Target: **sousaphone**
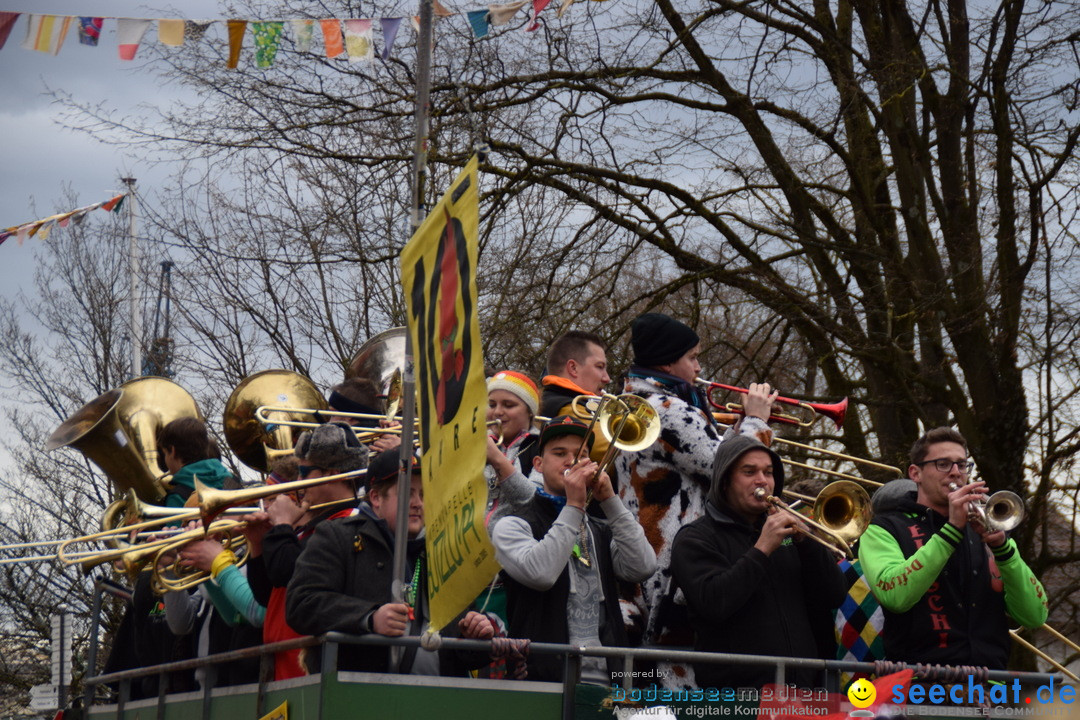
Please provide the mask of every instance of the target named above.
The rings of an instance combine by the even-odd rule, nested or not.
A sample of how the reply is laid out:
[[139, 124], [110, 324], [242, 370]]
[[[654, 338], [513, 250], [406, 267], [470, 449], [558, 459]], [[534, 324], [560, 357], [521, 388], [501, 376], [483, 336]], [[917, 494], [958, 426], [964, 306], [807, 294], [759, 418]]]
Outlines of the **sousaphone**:
[[194, 400], [188, 392], [172, 381], [164, 378], [148, 376], [137, 378], [99, 396], [82, 407], [53, 432], [45, 446], [48, 451], [67, 446], [77, 449], [98, 466], [122, 493], [132, 489], [141, 501], [158, 504], [166, 493], [160, 482], [164, 468], [160, 468], [156, 439], [159, 430], [173, 420], [184, 417], [201, 418]]
[[326, 401], [312, 381], [300, 374], [289, 370], [266, 370], [248, 376], [233, 391], [226, 404], [223, 419], [223, 426], [226, 442], [237, 458], [247, 466], [264, 473], [268, 472], [273, 457], [288, 453], [293, 448], [302, 428], [270, 424], [266, 426], [259, 422], [255, 413], [260, 407], [295, 408], [294, 410], [276, 409], [267, 415], [273, 420], [321, 423], [313, 411], [327, 410]]
[[367, 340], [356, 353], [346, 369], [345, 379], [356, 377], [369, 379], [377, 386], [380, 397], [386, 400], [387, 418], [396, 415], [401, 400], [406, 351], [406, 337], [407, 329], [403, 327], [395, 327], [382, 332]]

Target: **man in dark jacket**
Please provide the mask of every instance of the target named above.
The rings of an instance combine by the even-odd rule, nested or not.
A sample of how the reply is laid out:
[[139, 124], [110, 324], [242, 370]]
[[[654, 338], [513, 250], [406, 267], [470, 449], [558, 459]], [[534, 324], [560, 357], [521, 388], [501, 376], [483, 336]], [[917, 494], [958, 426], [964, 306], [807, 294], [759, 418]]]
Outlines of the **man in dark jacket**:
[[[263, 626], [263, 641], [268, 643], [301, 637], [286, 621], [285, 605], [286, 589], [304, 545], [318, 525], [331, 518], [348, 516], [355, 513], [357, 478], [346, 478], [339, 481], [313, 486], [304, 491], [302, 502], [298, 504], [287, 495], [278, 495], [268, 506], [266, 511], [247, 516], [248, 528], [245, 532], [249, 545], [248, 579], [255, 597], [267, 610]], [[303, 433], [297, 441], [295, 455], [299, 463], [299, 479], [308, 480], [362, 470], [368, 466], [368, 450], [357, 439], [350, 426], [342, 422], [332, 422]], [[301, 676], [304, 671], [299, 662], [300, 650], [289, 650], [275, 654], [275, 680], [281, 680]], [[315, 512], [308, 511], [311, 506], [335, 503]]]
[[[390, 637], [419, 635], [428, 618], [427, 567], [423, 533], [423, 495], [419, 464], [414, 462], [409, 499], [407, 573], [404, 603], [394, 602], [391, 593], [398, 497], [396, 461], [383, 461], [389, 455], [382, 453], [368, 472], [368, 504], [362, 504], [357, 515], [320, 524], [298, 559], [286, 593], [286, 620], [299, 632], [312, 635], [335, 631], [359, 635], [375, 633]], [[461, 676], [490, 662], [489, 654], [476, 652], [432, 651], [411, 647], [406, 650], [397, 671], [406, 674]], [[372, 672], [391, 672], [388, 647], [350, 645], [339, 649], [339, 669]], [[440, 632], [444, 635], [489, 640], [495, 632], [488, 617], [476, 612], [468, 612]], [[318, 656], [310, 656], [314, 672]]]
[[970, 502], [986, 498], [985, 482], [967, 483], [971, 466], [964, 437], [953, 428], [941, 427], [928, 431], [911, 447], [909, 473], [911, 481], [892, 481], [874, 496], [875, 517], [860, 541], [859, 557], [869, 585], [885, 612], [884, 638], [886, 660], [980, 666], [1004, 670], [1011, 650], [1010, 619], [1030, 629], [1044, 624], [1048, 613], [1044, 588], [1020, 556], [1014, 541], [1002, 531], [994, 531], [969, 518]]
[[[673, 579], [684, 591], [695, 631], [695, 649], [706, 651], [806, 658], [835, 657], [835, 648], [820, 648], [817, 639], [831, 635], [832, 611], [839, 606], [845, 595], [844, 577], [830, 552], [819, 544], [801, 537], [805, 526], [788, 513], [776, 512], [756, 491], [779, 496], [783, 489], [783, 467], [779, 457], [753, 436], [737, 436], [722, 443], [717, 450], [705, 515], [684, 528], [676, 535], [672, 556]], [[694, 665], [697, 684], [702, 687], [759, 687], [773, 681], [773, 668], [699, 663]], [[814, 678], [808, 673], [788, 672], [788, 682], [811, 687]]]
[[[597, 463], [587, 459], [574, 464], [584, 445], [592, 441], [585, 423], [565, 415], [551, 420], [541, 433], [540, 450], [533, 466], [543, 474], [543, 486], [532, 499], [497, 521], [492, 528], [492, 541], [505, 578], [510, 636], [540, 642], [567, 643], [579, 646], [615, 646], [627, 644], [615, 579], [635, 583], [652, 574], [657, 560], [641, 529], [613, 491], [607, 473], [599, 473]], [[528, 679], [552, 681], [562, 680], [562, 657], [534, 655], [529, 662]], [[582, 659], [582, 681], [609, 686], [613, 677], [598, 657]], [[608, 520], [605, 524], [586, 516], [585, 509], [589, 489]]]

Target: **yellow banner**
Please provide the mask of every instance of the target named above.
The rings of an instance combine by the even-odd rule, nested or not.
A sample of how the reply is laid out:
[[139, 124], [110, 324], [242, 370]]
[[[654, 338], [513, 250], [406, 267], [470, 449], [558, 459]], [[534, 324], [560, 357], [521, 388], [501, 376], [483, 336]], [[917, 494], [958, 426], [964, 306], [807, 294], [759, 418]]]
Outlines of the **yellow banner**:
[[288, 720], [288, 705], [287, 700], [279, 706], [258, 720]]
[[476, 266], [478, 253], [478, 160], [474, 155], [401, 253], [402, 275], [414, 355], [423, 478], [431, 629], [439, 631], [471, 603], [499, 570], [483, 521], [488, 490], [482, 474], [486, 459], [486, 417], [487, 395], [477, 312]]

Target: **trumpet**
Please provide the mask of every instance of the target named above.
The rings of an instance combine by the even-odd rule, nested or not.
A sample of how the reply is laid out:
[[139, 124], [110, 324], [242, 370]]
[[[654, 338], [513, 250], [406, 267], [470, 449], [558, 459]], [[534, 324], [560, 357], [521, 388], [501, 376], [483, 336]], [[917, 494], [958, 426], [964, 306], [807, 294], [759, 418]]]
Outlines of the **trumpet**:
[[804, 534], [839, 556], [855, 559], [850, 545], [868, 528], [872, 514], [870, 497], [860, 485], [850, 481], [841, 480], [829, 484], [819, 493], [814, 503], [813, 514], [818, 520], [811, 520], [762, 488], [754, 489], [754, 497], [765, 501], [780, 511], [787, 513], [809, 526], [810, 531]]
[[[1016, 493], [1006, 490], [1000, 490], [987, 497], [982, 497], [969, 501], [968, 506], [969, 519], [979, 522], [988, 532], [996, 532], [1001, 531], [1008, 532], [1014, 529], [1022, 522], [1025, 512], [1023, 500]], [[952, 492], [962, 487], [956, 483], [950, 483], [948, 487]]]
[[[813, 425], [819, 415], [826, 416], [834, 422], [838, 430], [841, 429], [848, 405], [848, 398], [843, 398], [840, 402], [829, 404], [808, 402], [782, 396], [778, 396], [775, 402], [802, 408], [809, 411], [811, 415], [805, 418], [787, 413], [774, 412], [769, 416], [769, 421], [808, 427]], [[722, 403], [713, 396], [719, 391], [732, 392], [746, 394], [749, 390], [696, 377], [695, 383], [703, 387], [709, 401], [715, 408], [738, 414], [745, 414], [742, 405], [735, 403]]]

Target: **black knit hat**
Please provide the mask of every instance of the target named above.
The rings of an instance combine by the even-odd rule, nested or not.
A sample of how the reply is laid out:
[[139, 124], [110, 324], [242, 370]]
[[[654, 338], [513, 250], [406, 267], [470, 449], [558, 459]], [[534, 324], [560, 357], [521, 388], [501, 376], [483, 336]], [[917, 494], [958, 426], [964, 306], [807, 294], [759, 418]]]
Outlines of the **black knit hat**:
[[661, 313], [645, 313], [634, 320], [632, 327], [631, 343], [634, 354], [634, 364], [646, 367], [656, 367], [673, 363], [695, 347], [700, 341], [699, 337], [693, 329], [679, 321]]

